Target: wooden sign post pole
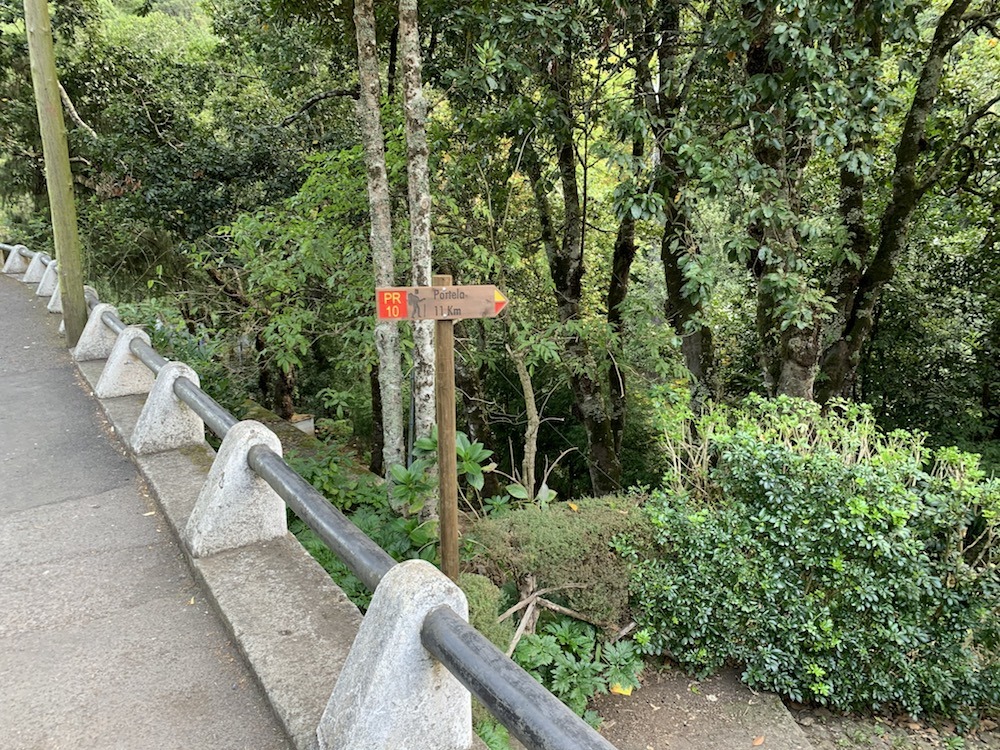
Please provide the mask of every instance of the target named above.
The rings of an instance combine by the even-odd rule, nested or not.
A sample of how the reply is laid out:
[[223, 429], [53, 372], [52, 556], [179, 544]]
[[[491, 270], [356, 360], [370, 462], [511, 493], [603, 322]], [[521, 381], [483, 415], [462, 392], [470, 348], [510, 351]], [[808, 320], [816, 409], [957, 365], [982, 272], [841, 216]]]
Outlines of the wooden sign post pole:
[[436, 412], [438, 432], [439, 506], [439, 529], [441, 570], [456, 582], [459, 576], [456, 437], [456, 404], [453, 324], [455, 320], [497, 317], [509, 302], [505, 295], [493, 285], [470, 285], [454, 286], [451, 275], [435, 275], [431, 287], [376, 287], [376, 315], [379, 320], [436, 320]]
[[[456, 404], [453, 319], [437, 319], [436, 324], [436, 338], [435, 342], [436, 412], [438, 433], [439, 505], [439, 522], [441, 569], [450, 579], [457, 582], [459, 574], [458, 527], [456, 437]], [[432, 280], [433, 287], [452, 286], [452, 277], [448, 275], [435, 275]]]

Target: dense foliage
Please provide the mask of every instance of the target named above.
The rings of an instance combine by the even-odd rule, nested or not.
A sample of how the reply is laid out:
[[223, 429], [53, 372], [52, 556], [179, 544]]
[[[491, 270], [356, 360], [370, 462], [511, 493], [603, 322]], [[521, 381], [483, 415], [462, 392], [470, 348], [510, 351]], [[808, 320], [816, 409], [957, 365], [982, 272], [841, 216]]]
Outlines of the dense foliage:
[[619, 547], [630, 558], [640, 642], [651, 653], [667, 654], [692, 671], [706, 673], [729, 662], [744, 666], [746, 683], [802, 701], [812, 701], [842, 709], [897, 709], [916, 715], [944, 715], [970, 719], [1000, 702], [1000, 582], [997, 578], [1000, 482], [985, 479], [975, 456], [948, 449], [929, 452], [918, 435], [877, 431], [867, 410], [838, 405], [827, 417], [802, 402], [752, 400], [741, 409], [708, 415], [695, 423], [695, 437], [673, 441], [675, 449], [700, 470], [653, 495], [645, 508], [656, 531], [652, 552], [621, 539]]
[[[452, 3], [437, 0], [422, 5], [436, 269], [467, 283], [498, 282], [513, 301], [503, 320], [460, 326], [458, 371], [466, 433], [493, 451], [506, 475], [519, 475], [524, 455], [555, 464], [547, 484], [565, 497], [658, 480], [659, 457], [649, 451], [652, 388], [686, 377], [699, 398], [737, 399], [748, 392], [863, 398], [888, 425], [927, 429], [934, 445], [957, 441], [991, 456], [1000, 425], [992, 360], [997, 347], [996, 274], [996, 93], [1000, 76], [995, 4], [988, 0], [954, 0], [948, 3], [706, 2]], [[358, 75], [350, 5], [301, 2], [66, 0], [53, 5], [61, 81], [67, 93], [71, 149], [90, 278], [108, 295], [149, 298], [191, 335], [218, 338], [212, 358], [279, 412], [345, 413], [377, 456], [380, 434], [365, 170], [354, 113]], [[0, 16], [0, 129], [4, 232], [22, 241], [45, 245], [45, 194], [20, 10], [6, 2]], [[401, 114], [396, 6], [380, 1], [373, 7], [383, 74], [388, 183], [400, 269], [405, 265], [407, 171]], [[533, 406], [515, 361], [529, 373]]]

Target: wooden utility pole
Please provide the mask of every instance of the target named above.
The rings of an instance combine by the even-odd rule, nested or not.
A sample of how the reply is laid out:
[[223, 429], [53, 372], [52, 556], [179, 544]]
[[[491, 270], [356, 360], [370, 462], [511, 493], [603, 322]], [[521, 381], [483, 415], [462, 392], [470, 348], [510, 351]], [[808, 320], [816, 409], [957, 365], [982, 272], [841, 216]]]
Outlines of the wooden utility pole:
[[54, 46], [46, 0], [24, 0], [25, 20], [33, 84], [43, 146], [47, 186], [53, 229], [56, 256], [59, 263], [59, 275], [67, 344], [71, 347], [76, 345], [86, 323], [88, 315], [83, 286], [81, 253], [66, 132], [55, 65]]
[[[441, 570], [456, 583], [459, 575], [456, 434], [456, 404], [454, 350], [454, 321], [449, 319], [436, 319], [435, 324], [435, 387], [436, 416], [438, 431], [439, 505], [439, 523]], [[435, 275], [432, 279], [433, 287], [451, 287], [453, 279], [451, 275]]]

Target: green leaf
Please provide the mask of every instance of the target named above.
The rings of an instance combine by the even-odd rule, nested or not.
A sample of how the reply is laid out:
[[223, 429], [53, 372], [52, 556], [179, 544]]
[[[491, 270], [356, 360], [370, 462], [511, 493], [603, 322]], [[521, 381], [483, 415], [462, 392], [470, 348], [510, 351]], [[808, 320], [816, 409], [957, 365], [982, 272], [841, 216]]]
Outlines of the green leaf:
[[524, 500], [528, 499], [528, 491], [522, 484], [513, 484], [506, 487], [506, 492], [513, 498]]

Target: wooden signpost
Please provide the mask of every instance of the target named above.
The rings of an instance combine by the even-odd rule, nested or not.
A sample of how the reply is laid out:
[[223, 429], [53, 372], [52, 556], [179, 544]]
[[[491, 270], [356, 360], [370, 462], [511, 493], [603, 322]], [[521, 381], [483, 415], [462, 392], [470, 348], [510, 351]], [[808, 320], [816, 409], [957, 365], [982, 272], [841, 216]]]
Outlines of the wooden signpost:
[[493, 285], [453, 286], [451, 275], [435, 275], [430, 287], [376, 288], [377, 317], [381, 320], [436, 320], [435, 355], [435, 390], [438, 437], [439, 499], [439, 522], [441, 570], [456, 583], [459, 575], [456, 434], [454, 343], [454, 320], [494, 317], [507, 305], [508, 299]]
[[434, 276], [431, 287], [407, 287], [377, 288], [376, 293], [377, 315], [380, 320], [453, 320], [476, 318], [494, 317], [507, 306], [508, 299], [492, 285], [451, 286], [451, 276]]

